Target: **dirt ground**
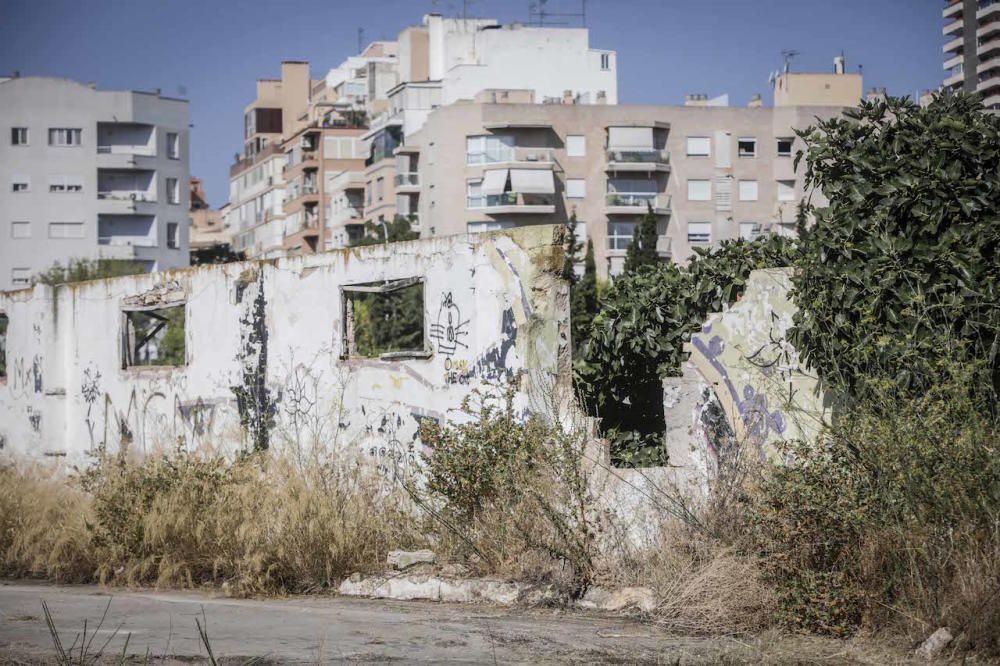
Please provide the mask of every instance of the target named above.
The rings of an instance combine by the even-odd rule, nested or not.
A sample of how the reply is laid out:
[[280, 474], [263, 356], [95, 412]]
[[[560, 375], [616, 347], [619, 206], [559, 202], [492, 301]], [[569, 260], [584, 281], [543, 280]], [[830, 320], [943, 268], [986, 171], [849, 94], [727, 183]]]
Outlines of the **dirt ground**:
[[650, 623], [554, 609], [503, 609], [485, 606], [363, 600], [331, 596], [308, 596], [263, 600], [229, 599], [216, 593], [112, 590], [94, 586], [57, 586], [19, 582], [0, 582], [0, 664], [56, 663], [54, 642], [44, 618], [41, 602], [46, 601], [65, 649], [76, 641], [73, 656], [78, 655], [85, 621], [91, 658], [106, 643], [100, 663], [120, 663], [123, 649], [129, 663], [211, 663], [195, 619], [207, 626], [207, 640], [217, 662], [226, 664], [423, 663], [553, 664], [558, 663], [648, 664], [776, 664], [909, 663], [909, 651], [870, 644], [776, 635], [750, 639], [678, 636]]

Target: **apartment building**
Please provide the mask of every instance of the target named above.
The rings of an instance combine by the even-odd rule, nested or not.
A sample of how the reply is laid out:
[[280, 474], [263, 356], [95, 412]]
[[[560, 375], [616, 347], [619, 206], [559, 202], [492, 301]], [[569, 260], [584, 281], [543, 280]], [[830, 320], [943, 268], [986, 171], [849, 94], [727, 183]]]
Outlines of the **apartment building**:
[[0, 245], [0, 291], [30, 286], [32, 279], [58, 262], [64, 265], [72, 259], [110, 259], [137, 262], [149, 271], [188, 266], [188, 102], [151, 93], [131, 91], [98, 91], [95, 86], [59, 78], [17, 76], [0, 80], [0, 206], [3, 241]]
[[945, 24], [942, 30], [945, 42], [943, 48], [945, 77], [942, 85], [948, 90], [980, 93], [986, 108], [1000, 111], [1000, 0], [946, 0], [942, 14]]
[[363, 222], [377, 224], [398, 215], [409, 217], [418, 231], [422, 228], [421, 215], [418, 151], [412, 149], [408, 137], [419, 131], [433, 111], [453, 105], [488, 101], [536, 104], [617, 105], [617, 67], [615, 51], [590, 49], [588, 29], [532, 27], [517, 23], [502, 25], [492, 19], [457, 19], [431, 14], [424, 17], [421, 25], [405, 28], [398, 37], [399, 83], [387, 93], [389, 109], [374, 117], [364, 138], [371, 143], [365, 171], [365, 205]]
[[706, 247], [728, 238], [751, 238], [763, 232], [792, 233], [804, 183], [794, 167], [794, 155], [801, 146], [793, 130], [811, 125], [817, 117], [832, 117], [861, 100], [861, 75], [844, 73], [840, 62], [833, 74], [781, 74], [775, 82], [775, 107], [763, 107], [757, 99], [746, 108], [710, 104], [704, 95], [691, 95], [684, 106], [487, 103], [454, 104], [437, 109], [397, 153], [402, 168], [417, 170], [406, 182], [418, 192], [418, 213], [425, 236], [494, 230], [577, 219], [579, 238], [593, 240], [600, 273], [611, 276], [620, 272], [638, 220], [651, 208], [659, 221], [658, 249], [662, 257], [684, 262], [696, 247]]

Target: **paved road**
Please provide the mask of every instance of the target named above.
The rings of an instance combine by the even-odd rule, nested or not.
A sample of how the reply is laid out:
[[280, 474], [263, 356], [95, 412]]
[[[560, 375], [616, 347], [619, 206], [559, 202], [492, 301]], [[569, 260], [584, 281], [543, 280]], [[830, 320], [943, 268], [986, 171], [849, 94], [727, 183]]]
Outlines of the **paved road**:
[[121, 627], [107, 651], [120, 654], [125, 636], [130, 634], [129, 652], [142, 656], [148, 649], [153, 656], [167, 655], [186, 661], [205, 655], [194, 621], [204, 615], [213, 652], [228, 663], [240, 663], [251, 657], [265, 657], [264, 663], [376, 663], [388, 661], [436, 663], [677, 663], [711, 663], [719, 656], [720, 641], [670, 637], [656, 628], [628, 621], [553, 610], [512, 610], [481, 606], [365, 600], [319, 596], [274, 600], [231, 599], [204, 593], [121, 591], [91, 586], [55, 586], [17, 582], [0, 583], [0, 654], [7, 655], [7, 664], [51, 660], [53, 644], [42, 615], [41, 600], [46, 601], [65, 645], [71, 644], [86, 620], [91, 632], [111, 599], [110, 609], [94, 648]]

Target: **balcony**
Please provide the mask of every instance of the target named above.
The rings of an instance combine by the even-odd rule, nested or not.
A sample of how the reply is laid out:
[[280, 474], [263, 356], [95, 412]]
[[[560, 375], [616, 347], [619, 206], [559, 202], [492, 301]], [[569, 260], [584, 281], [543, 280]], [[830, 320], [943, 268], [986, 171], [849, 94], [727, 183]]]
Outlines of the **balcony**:
[[[610, 257], [625, 257], [634, 237], [628, 234], [621, 234], [619, 229], [607, 237], [606, 255]], [[664, 235], [660, 235], [657, 239], [656, 251], [660, 258], [665, 259], [672, 257], [672, 250], [671, 237]]]
[[498, 150], [490, 150], [482, 152], [467, 153], [466, 158], [467, 166], [509, 167], [514, 165], [518, 168], [538, 168], [551, 169], [554, 163], [554, 149], [545, 147], [505, 147]]
[[651, 206], [655, 215], [666, 215], [670, 213], [670, 197], [666, 194], [651, 192], [608, 192], [606, 198], [607, 214], [617, 214], [628, 215], [645, 214]]
[[397, 193], [414, 193], [419, 192], [420, 186], [420, 180], [419, 173], [413, 172], [404, 172], [402, 173], [397, 173], [394, 178], [394, 184]]
[[518, 213], [535, 214], [551, 214], [555, 212], [555, 207], [552, 195], [530, 194], [520, 194], [513, 192], [506, 192], [502, 194], [467, 198], [467, 208], [471, 210], [481, 210], [489, 214], [514, 214]]
[[332, 227], [339, 227], [354, 224], [360, 224], [363, 216], [363, 210], [361, 206], [348, 206], [332, 212], [329, 215], [328, 225]]
[[266, 146], [260, 151], [251, 157], [247, 157], [236, 160], [230, 168], [230, 178], [234, 177], [238, 174], [273, 156], [283, 154], [280, 143], [271, 143]]
[[943, 28], [942, 32], [944, 36], [957, 36], [962, 34], [964, 23], [963, 18], [959, 18], [947, 24]]
[[949, 2], [943, 11], [943, 18], [951, 18], [961, 16], [963, 9], [963, 4], [962, 0], [950, 0]]
[[99, 191], [97, 197], [99, 201], [98, 212], [104, 214], [132, 214], [150, 210], [157, 202], [155, 193], [147, 191], [108, 190], [110, 191]]
[[957, 86], [961, 86], [964, 81], [965, 76], [964, 72], [960, 71], [949, 75], [944, 79], [943, 83], [944, 87], [949, 88]]
[[608, 171], [640, 171], [644, 172], [655, 171], [666, 171], [670, 170], [669, 161], [669, 150], [646, 147], [616, 147], [607, 149], [606, 154]]
[[942, 48], [942, 53], [949, 53], [957, 52], [964, 47], [964, 37], [960, 36], [947, 42]]

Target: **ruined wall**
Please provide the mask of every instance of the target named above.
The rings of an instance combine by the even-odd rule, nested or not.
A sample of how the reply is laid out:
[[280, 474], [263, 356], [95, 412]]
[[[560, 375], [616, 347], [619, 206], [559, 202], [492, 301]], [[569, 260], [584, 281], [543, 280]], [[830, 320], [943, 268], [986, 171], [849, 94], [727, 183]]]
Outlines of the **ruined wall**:
[[[412, 464], [419, 457], [418, 420], [458, 417], [461, 401], [475, 389], [520, 379], [519, 405], [526, 411], [539, 401], [537, 393], [569, 379], [567, 286], [557, 277], [561, 261], [561, 228], [540, 225], [492, 234], [462, 235], [336, 251], [306, 257], [222, 265], [1, 293], [0, 310], [8, 316], [7, 376], [0, 388], [0, 455], [51, 456], [72, 464], [82, 463], [101, 450], [115, 451], [123, 444], [140, 453], [211, 448], [226, 452], [257, 447], [284, 448], [299, 456], [353, 446], [378, 464]], [[424, 353], [393, 358], [344, 358], [344, 285], [421, 277], [424, 297]], [[171, 305], [184, 305], [186, 364], [174, 367], [123, 367], [124, 309]]]
[[681, 377], [664, 379], [664, 402], [666, 421], [666, 441], [672, 466], [677, 470], [676, 479], [689, 490], [705, 488], [726, 456], [734, 455], [733, 447], [747, 447], [761, 459], [774, 459], [778, 452], [777, 442], [814, 439], [829, 414], [817, 377], [803, 366], [796, 351], [786, 338], [796, 307], [789, 297], [791, 286], [791, 269], [754, 270], [749, 277], [743, 297], [724, 312], [712, 314], [685, 347], [689, 355]]

